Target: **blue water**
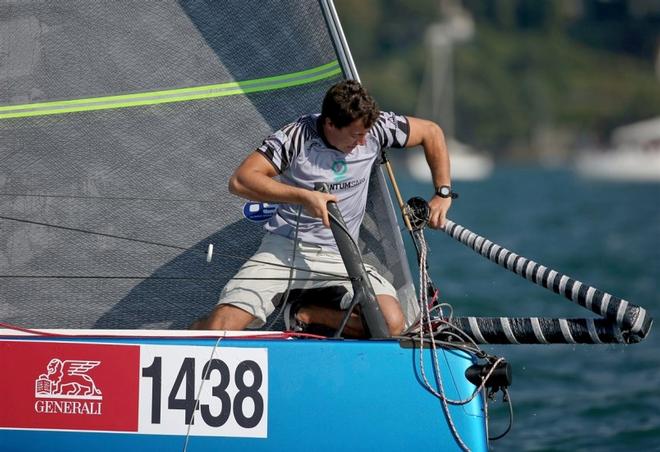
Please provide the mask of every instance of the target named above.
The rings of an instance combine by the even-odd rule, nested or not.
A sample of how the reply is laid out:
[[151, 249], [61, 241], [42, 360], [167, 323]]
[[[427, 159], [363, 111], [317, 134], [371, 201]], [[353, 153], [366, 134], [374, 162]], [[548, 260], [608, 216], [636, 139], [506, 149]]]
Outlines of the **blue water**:
[[[660, 316], [660, 184], [613, 183], [584, 180], [569, 171], [513, 167], [497, 169], [490, 179], [480, 182], [455, 182], [454, 187], [461, 195], [453, 204], [449, 218], [515, 252], [589, 284], [647, 308], [656, 319]], [[513, 366], [514, 373], [511, 394], [514, 405], [514, 427], [507, 437], [491, 444], [494, 451], [520, 450], [531, 451], [587, 451], [660, 450], [660, 318], [650, 336], [643, 343], [632, 345], [538, 345], [486, 346], [487, 351], [506, 357]], [[433, 231], [426, 235], [432, 252], [429, 258], [432, 276], [446, 301], [453, 305], [455, 315], [579, 317], [594, 317], [591, 313], [565, 299], [527, 281], [488, 261], [443, 233]], [[400, 170], [397, 175], [405, 199], [416, 194], [427, 197], [432, 190], [431, 184], [415, 182]], [[491, 434], [499, 433], [505, 427], [508, 415], [504, 405], [498, 402], [495, 409], [491, 408]]]

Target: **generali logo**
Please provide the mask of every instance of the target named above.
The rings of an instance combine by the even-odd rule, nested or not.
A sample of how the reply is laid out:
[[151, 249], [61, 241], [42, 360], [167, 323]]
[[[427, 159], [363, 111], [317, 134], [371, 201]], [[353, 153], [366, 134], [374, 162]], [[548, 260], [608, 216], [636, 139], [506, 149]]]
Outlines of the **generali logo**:
[[45, 373], [39, 375], [35, 382], [35, 400], [34, 408], [37, 413], [84, 415], [101, 415], [103, 395], [89, 372], [101, 364], [101, 361], [69, 360], [62, 360], [54, 358], [48, 362]]

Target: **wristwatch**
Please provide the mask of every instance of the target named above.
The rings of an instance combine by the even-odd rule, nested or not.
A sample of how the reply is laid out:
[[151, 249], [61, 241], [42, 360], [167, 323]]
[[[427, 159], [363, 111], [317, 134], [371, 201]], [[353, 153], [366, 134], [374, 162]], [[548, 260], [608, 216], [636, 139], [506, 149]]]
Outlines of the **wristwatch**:
[[458, 198], [458, 193], [452, 191], [450, 186], [446, 185], [443, 185], [437, 188], [436, 189], [435, 194], [443, 198], [450, 198], [454, 199]]

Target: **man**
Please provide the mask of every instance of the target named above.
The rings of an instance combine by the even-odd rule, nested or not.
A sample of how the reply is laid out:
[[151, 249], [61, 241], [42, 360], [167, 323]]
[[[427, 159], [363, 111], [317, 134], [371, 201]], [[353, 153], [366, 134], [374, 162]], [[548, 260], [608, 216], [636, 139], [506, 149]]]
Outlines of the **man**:
[[[217, 307], [206, 317], [195, 322], [191, 328], [200, 329], [242, 330], [248, 326], [260, 327], [275, 309], [274, 300], [288, 288], [311, 287], [295, 278], [309, 278], [329, 273], [346, 275], [346, 271], [329, 228], [327, 202], [333, 201], [337, 203], [351, 235], [356, 241], [365, 211], [369, 178], [373, 164], [380, 158], [382, 148], [423, 146], [437, 192], [430, 201], [430, 227], [441, 228], [451, 203], [449, 159], [442, 130], [433, 122], [379, 111], [374, 100], [357, 81], [343, 81], [330, 88], [323, 101], [321, 114], [304, 116], [269, 136], [257, 150], [247, 157], [235, 171], [229, 182], [229, 191], [248, 200], [280, 203], [276, 213], [265, 226], [267, 232], [257, 253], [239, 271], [236, 280], [230, 280], [221, 295]], [[392, 335], [400, 334], [404, 328], [404, 318], [394, 287], [371, 267], [366, 265], [382, 313]], [[317, 324], [336, 328], [343, 317], [342, 311], [312, 304], [293, 313], [295, 321], [305, 324]], [[346, 335], [359, 337], [364, 334], [360, 319], [354, 314], [345, 328]], [[326, 182], [330, 187], [330, 194], [313, 190], [316, 182]], [[341, 284], [336, 281], [315, 281], [313, 285], [319, 287]], [[297, 270], [292, 279], [291, 266], [310, 270]], [[345, 297], [342, 307], [346, 307], [351, 297]], [[351, 292], [350, 282], [344, 281], [343, 285]], [[274, 262], [272, 266], [262, 262]]]

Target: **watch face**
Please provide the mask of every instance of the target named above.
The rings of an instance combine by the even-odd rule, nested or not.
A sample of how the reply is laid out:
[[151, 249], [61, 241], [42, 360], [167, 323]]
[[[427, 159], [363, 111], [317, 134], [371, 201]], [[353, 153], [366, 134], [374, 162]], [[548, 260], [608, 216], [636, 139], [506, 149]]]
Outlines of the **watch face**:
[[439, 194], [444, 197], [448, 197], [450, 194], [450, 188], [446, 186], [443, 186], [439, 188]]

